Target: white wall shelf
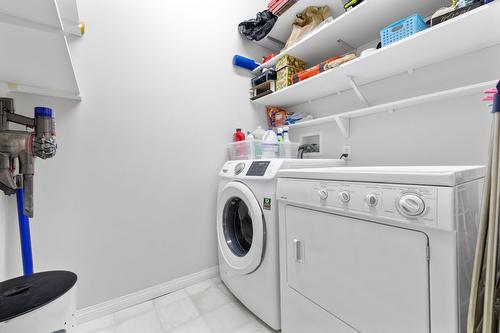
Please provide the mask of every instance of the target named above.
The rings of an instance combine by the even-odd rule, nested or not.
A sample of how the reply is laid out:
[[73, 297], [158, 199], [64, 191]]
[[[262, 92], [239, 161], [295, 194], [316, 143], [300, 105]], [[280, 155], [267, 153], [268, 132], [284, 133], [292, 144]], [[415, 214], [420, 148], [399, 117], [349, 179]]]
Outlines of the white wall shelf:
[[60, 11], [58, 7], [58, 2], [62, 3], [65, 12], [69, 20], [75, 20], [76, 0], [20, 0], [14, 1], [0, 0], [0, 42], [6, 49], [0, 53], [0, 80], [2, 93], [9, 92], [25, 93], [79, 100], [80, 94], [68, 46], [66, 35], [72, 33], [64, 30]]
[[419, 96], [406, 99], [346, 112], [298, 123], [290, 126], [290, 128], [300, 128], [318, 125], [332, 122], [336, 122], [344, 136], [349, 138], [350, 123], [350, 119], [371, 115], [384, 112], [393, 112], [397, 110], [403, 109], [425, 104], [453, 98], [479, 94], [485, 90], [494, 87], [499, 81], [489, 81], [476, 84]]
[[[285, 107], [300, 104], [347, 90], [352, 89], [350, 78], [354, 80], [359, 86], [433, 64], [462, 55], [495, 45], [500, 44], [500, 25], [498, 21], [500, 14], [500, 1], [494, 1], [475, 10], [414, 35], [408, 38], [383, 48], [370, 55], [358, 58], [337, 68], [324, 72], [304, 81], [298, 83], [256, 100], [252, 102], [261, 105], [268, 105]], [[329, 43], [326, 39], [323, 43]], [[367, 3], [378, 1], [367, 1]]]
[[60, 21], [56, 2], [53, 0], [18, 0], [14, 1], [10, 0], [0, 0], [0, 12], [5, 15], [6, 15], [30, 22], [36, 23], [61, 30], [62, 26]]
[[31, 28], [48, 32], [70, 34], [78, 36], [82, 35], [80, 27], [80, 22], [77, 7], [76, 0], [26, 0], [18, 1], [0, 0], [0, 22], [2, 22]]
[[6, 82], [0, 82], [0, 94], [3, 95], [10, 93], [27, 94], [34, 95], [47, 96], [78, 101], [82, 100], [80, 95], [74, 93], [49, 89], [38, 87], [18, 84]]
[[310, 5], [322, 5], [326, 4], [332, 9], [334, 20], [315, 31], [305, 38], [254, 70], [254, 74], [265, 68], [272, 67], [281, 56], [288, 54], [303, 60], [311, 67], [333, 56], [342, 55], [348, 51], [337, 41], [341, 40], [356, 48], [379, 38], [379, 31], [390, 24], [417, 12], [424, 16], [431, 15], [434, 11], [443, 6], [443, 1], [439, 0], [424, 1], [404, 0], [388, 0], [366, 1], [349, 11], [345, 13], [339, 1], [308, 1], [300, 0], [279, 18], [277, 23], [268, 36], [285, 42], [292, 31], [291, 27], [295, 14], [300, 12]]
[[82, 36], [83, 32], [82, 27], [83, 23], [80, 20], [76, 0], [56, 0], [58, 7], [62, 23], [63, 29], [65, 33], [77, 36]]

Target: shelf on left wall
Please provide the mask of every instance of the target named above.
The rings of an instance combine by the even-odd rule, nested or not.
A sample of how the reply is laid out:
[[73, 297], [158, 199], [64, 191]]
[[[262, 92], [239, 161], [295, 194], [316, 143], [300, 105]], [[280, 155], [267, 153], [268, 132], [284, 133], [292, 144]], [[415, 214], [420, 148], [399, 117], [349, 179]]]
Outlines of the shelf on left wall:
[[75, 0], [19, 0], [15, 1], [0, 1], [0, 42], [7, 50], [0, 53], [0, 93], [14, 92], [77, 100], [81, 100], [80, 93], [67, 41], [67, 35], [78, 35], [79, 29], [75, 24], [78, 19]]

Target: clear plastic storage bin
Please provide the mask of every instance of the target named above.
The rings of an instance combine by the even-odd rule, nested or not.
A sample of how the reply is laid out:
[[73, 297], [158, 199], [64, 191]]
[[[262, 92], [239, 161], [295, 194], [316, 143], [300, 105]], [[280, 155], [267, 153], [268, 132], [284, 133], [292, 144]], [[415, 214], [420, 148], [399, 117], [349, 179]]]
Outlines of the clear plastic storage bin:
[[298, 150], [300, 146], [300, 143], [292, 142], [280, 142], [279, 147], [279, 158], [283, 158], [290, 159], [298, 158]]
[[262, 156], [260, 156], [264, 159], [271, 159], [278, 158], [279, 156], [279, 147], [278, 143], [274, 143], [262, 142], [261, 145], [262, 152]]
[[300, 143], [291, 142], [269, 143], [263, 142], [259, 140], [247, 140], [245, 141], [233, 142], [228, 145], [230, 160], [241, 160], [264, 159], [286, 158], [289, 159], [297, 158], [298, 154], [298, 150]]
[[260, 159], [262, 152], [261, 148], [261, 144], [259, 140], [247, 140], [245, 141], [233, 142], [229, 144], [229, 150], [230, 160], [241, 160]]

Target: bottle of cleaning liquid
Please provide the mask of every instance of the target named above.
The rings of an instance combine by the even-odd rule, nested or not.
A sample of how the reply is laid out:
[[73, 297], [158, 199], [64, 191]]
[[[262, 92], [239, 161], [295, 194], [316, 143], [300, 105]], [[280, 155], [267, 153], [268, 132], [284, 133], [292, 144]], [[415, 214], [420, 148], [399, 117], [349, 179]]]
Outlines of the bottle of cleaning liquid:
[[277, 127], [277, 138], [278, 142], [283, 142], [283, 128], [279, 127], [278, 129]]
[[283, 142], [280, 146], [280, 157], [285, 158], [293, 158], [297, 156], [297, 153], [293, 154], [292, 149], [290, 142], [289, 135], [289, 128], [290, 127], [286, 126], [284, 127], [283, 128]]
[[289, 137], [289, 128], [288, 126], [284, 126], [283, 129], [283, 141], [286, 142], [290, 142]]
[[265, 134], [261, 143], [262, 151], [262, 158], [276, 158], [278, 155], [279, 148], [278, 143], [278, 139], [276, 134], [273, 130], [269, 130], [265, 132]]
[[235, 133], [233, 135], [233, 142], [245, 141], [245, 135], [241, 130], [241, 128], [237, 128]]
[[262, 140], [266, 131], [261, 128], [263, 127], [259, 126], [258, 125], [257, 129], [252, 132], [253, 135], [255, 140]]
[[255, 142], [253, 134], [249, 131], [247, 132], [248, 150], [249, 148], [248, 154], [248, 158], [251, 159], [256, 159], [256, 155]]

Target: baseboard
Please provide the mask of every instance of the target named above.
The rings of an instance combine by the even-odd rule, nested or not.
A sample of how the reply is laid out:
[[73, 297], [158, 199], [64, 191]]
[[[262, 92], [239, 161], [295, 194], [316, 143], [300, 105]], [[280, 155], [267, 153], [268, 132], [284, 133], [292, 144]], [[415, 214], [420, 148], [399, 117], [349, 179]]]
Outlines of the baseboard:
[[121, 310], [144, 302], [161, 296], [170, 293], [183, 289], [189, 286], [218, 276], [218, 267], [215, 266], [208, 269], [167, 282], [117, 298], [79, 310], [77, 311], [76, 316], [77, 323], [81, 324], [113, 313]]

